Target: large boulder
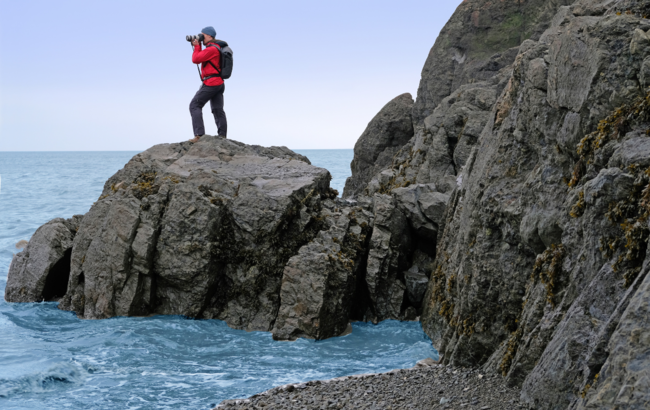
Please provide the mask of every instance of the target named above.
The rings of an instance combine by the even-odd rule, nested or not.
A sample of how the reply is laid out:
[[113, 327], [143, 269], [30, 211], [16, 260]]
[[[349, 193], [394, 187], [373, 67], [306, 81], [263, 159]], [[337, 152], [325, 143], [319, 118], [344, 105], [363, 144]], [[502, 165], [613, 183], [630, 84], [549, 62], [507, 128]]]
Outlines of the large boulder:
[[301, 248], [298, 253], [290, 259], [284, 269], [280, 296], [281, 304], [273, 331], [273, 337], [277, 340], [293, 340], [299, 337], [309, 337], [320, 339], [341, 335], [346, 331], [358, 305], [363, 303], [364, 286], [363, 282], [368, 239], [371, 231], [372, 215], [361, 207], [342, 207], [331, 201], [325, 201], [322, 215], [330, 228], [321, 231], [315, 239]]
[[367, 184], [375, 174], [390, 166], [394, 155], [414, 136], [411, 114], [414, 101], [410, 93], [405, 93], [395, 98], [383, 107], [381, 111], [371, 120], [364, 132], [355, 144], [354, 153], [354, 158], [351, 164], [352, 175], [347, 179], [343, 195], [344, 198], [355, 197], [363, 192]]
[[[61, 275], [60, 279], [66, 291], [59, 308], [75, 311], [80, 318], [95, 319], [130, 315], [175, 314], [198, 318], [219, 318], [238, 328], [270, 331], [279, 307], [281, 278], [287, 261], [305, 244], [314, 238], [324, 224], [318, 216], [322, 200], [331, 196], [329, 171], [310, 165], [307, 159], [285, 148], [262, 148], [216, 137], [204, 137], [198, 143], [162, 144], [137, 155], [121, 170], [107, 181], [102, 195], [75, 229], [69, 229], [62, 220], [56, 220], [39, 229], [24, 252], [16, 257], [9, 273], [8, 300], [33, 301], [43, 298], [42, 282], [65, 252], [69, 255], [68, 278]], [[21, 298], [13, 298], [16, 292], [26, 294]], [[19, 291], [18, 282], [25, 290]]]
[[5, 300], [9, 302], [26, 302], [49, 301], [57, 300], [65, 295], [70, 268], [70, 257], [74, 238], [82, 216], [76, 216], [67, 220], [58, 218], [46, 223], [37, 230], [24, 250], [15, 255], [10, 266], [5, 293]]
[[[67, 220], [56, 219], [39, 228], [24, 251], [16, 255], [10, 268], [6, 297], [10, 302], [35, 302], [43, 300], [60, 300], [59, 309], [73, 311], [81, 318], [89, 319], [160, 314], [224, 320], [235, 329], [271, 331], [276, 340], [293, 340], [299, 337], [322, 339], [345, 334], [352, 320], [400, 319], [412, 316], [420, 301], [405, 297], [406, 245], [408, 226], [389, 196], [385, 198], [387, 208], [376, 216], [372, 201], [343, 201], [329, 186], [329, 171], [311, 165], [308, 159], [285, 148], [250, 146], [224, 138], [205, 136], [197, 143], [160, 144], [133, 157], [125, 167], [107, 180], [101, 196], [86, 215]], [[426, 215], [435, 215], [429, 199], [423, 202]], [[377, 218], [380, 234], [373, 230]], [[388, 255], [382, 254], [384, 247], [393, 251]]]

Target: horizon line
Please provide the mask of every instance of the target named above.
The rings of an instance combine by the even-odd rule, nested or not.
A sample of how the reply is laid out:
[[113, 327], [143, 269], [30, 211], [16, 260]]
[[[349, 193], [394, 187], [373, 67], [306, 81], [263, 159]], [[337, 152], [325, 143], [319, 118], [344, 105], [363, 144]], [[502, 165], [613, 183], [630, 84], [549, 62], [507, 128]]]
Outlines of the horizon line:
[[[72, 150], [46, 150], [14, 151], [8, 150], [6, 151], [0, 150], [0, 153], [46, 153], [57, 152], [62, 153], [71, 152], [79, 153], [102, 152], [143, 152], [147, 150], [147, 149], [142, 150], [135, 149], [131, 150], [78, 150], [80, 151]], [[288, 148], [294, 151], [300, 150], [301, 151], [305, 151], [310, 150], [314, 151], [319, 150], [354, 150], [354, 148]]]

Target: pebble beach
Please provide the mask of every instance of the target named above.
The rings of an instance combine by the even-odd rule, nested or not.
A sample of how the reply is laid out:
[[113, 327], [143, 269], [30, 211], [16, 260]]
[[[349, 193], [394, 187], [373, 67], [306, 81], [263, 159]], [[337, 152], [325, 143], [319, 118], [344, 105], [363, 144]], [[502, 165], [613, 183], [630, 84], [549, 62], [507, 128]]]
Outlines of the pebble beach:
[[328, 380], [285, 385], [274, 388], [246, 399], [224, 401], [214, 410], [229, 409], [366, 409], [370, 410], [425, 409], [475, 409], [480, 410], [523, 409], [519, 402], [520, 389], [507, 387], [504, 380], [500, 375], [482, 373], [479, 369], [468, 369], [436, 364], [430, 359], [425, 359], [412, 368], [395, 370], [385, 373], [357, 375]]

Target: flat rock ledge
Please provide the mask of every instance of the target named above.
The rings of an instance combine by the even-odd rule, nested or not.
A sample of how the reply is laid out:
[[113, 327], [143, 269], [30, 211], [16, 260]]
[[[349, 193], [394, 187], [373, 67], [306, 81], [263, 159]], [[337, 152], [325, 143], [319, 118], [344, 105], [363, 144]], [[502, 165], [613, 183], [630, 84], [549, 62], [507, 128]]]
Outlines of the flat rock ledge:
[[500, 375], [486, 375], [478, 369], [459, 368], [436, 364], [428, 366], [425, 359], [412, 368], [395, 370], [385, 373], [356, 375], [321, 381], [313, 381], [276, 387], [246, 399], [222, 401], [214, 410], [229, 409], [412, 409], [478, 409], [482, 410], [519, 409], [525, 406], [519, 402], [520, 389], [507, 387], [504, 380]]

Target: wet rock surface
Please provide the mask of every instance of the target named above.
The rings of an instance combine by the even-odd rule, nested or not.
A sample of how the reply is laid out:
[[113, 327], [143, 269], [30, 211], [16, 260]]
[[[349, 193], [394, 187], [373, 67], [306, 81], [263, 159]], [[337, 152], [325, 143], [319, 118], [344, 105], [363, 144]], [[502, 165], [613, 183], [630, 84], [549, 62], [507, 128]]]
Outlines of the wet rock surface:
[[336, 379], [281, 386], [242, 400], [228, 400], [221, 403], [216, 409], [391, 409], [479, 409], [483, 410], [518, 409], [523, 408], [518, 401], [519, 389], [507, 387], [501, 376], [484, 374], [479, 371], [439, 365], [427, 365], [422, 363], [411, 369], [394, 370], [387, 373], [349, 376]]

